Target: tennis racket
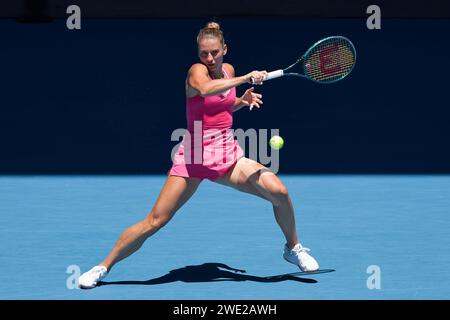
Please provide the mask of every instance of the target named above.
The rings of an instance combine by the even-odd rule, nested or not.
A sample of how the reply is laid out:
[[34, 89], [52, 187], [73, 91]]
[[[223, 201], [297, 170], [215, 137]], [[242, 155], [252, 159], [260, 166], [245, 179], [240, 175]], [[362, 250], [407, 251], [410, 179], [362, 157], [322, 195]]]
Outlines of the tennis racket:
[[356, 62], [356, 52], [354, 46], [350, 40], [341, 36], [332, 36], [323, 39], [317, 42], [307, 50], [305, 54], [294, 63], [285, 69], [281, 69], [270, 72], [264, 77], [263, 81], [285, 76], [293, 76], [302, 77], [318, 83], [333, 83], [343, 79], [350, 74], [354, 67]]

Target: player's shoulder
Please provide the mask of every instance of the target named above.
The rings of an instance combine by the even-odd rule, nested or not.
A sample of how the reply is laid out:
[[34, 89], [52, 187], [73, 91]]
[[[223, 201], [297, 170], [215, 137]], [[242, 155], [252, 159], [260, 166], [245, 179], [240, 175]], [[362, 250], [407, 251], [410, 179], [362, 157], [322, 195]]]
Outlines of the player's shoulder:
[[188, 72], [189, 74], [197, 72], [207, 73], [208, 72], [207, 67], [203, 64], [199, 63], [195, 63], [189, 68]]
[[223, 63], [223, 67], [227, 72], [228, 74], [229, 72], [230, 76], [234, 77], [235, 73], [234, 67], [231, 64], [227, 63]]

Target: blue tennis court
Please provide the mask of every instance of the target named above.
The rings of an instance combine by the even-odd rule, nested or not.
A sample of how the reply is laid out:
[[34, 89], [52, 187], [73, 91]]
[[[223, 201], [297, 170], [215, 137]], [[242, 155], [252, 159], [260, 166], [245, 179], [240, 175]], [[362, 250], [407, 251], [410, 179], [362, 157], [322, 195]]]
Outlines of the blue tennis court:
[[[450, 241], [450, 177], [446, 175], [280, 175], [281, 179], [289, 189], [296, 211], [297, 226], [301, 242], [311, 249], [323, 269], [336, 270], [327, 273], [295, 277], [288, 276], [272, 277], [300, 271], [282, 259], [283, 236], [275, 221], [270, 203], [205, 180], [197, 192], [166, 227], [147, 241], [137, 253], [116, 265], [100, 287], [90, 290], [72, 289], [78, 266], [82, 273], [97, 263], [106, 255], [125, 228], [141, 219], [149, 212], [165, 180], [165, 176], [0, 176], [0, 238], [2, 243], [0, 270], [0, 299], [450, 299], [450, 278], [447, 273], [450, 257], [449, 247]], [[378, 288], [368, 289], [369, 270], [378, 269]], [[246, 270], [237, 274], [233, 269]]]

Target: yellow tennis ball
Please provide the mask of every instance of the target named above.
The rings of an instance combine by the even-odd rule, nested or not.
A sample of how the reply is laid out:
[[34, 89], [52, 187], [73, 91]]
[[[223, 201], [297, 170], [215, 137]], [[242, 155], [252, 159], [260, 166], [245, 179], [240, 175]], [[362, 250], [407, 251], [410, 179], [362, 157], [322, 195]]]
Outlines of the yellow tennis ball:
[[272, 148], [276, 150], [278, 150], [282, 148], [284, 144], [284, 141], [282, 137], [278, 136], [274, 136], [270, 139], [269, 143]]

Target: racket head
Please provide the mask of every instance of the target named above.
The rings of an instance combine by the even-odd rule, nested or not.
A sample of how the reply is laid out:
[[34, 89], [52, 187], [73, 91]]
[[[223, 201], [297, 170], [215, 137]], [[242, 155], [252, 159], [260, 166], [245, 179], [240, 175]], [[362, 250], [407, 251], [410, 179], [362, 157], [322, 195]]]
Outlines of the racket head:
[[332, 36], [323, 39], [317, 42], [312, 46], [308, 50], [303, 56], [302, 63], [304, 75], [309, 79], [315, 82], [322, 83], [333, 83], [343, 79], [349, 75], [355, 66], [356, 60], [356, 51], [352, 42], [344, 36]]

